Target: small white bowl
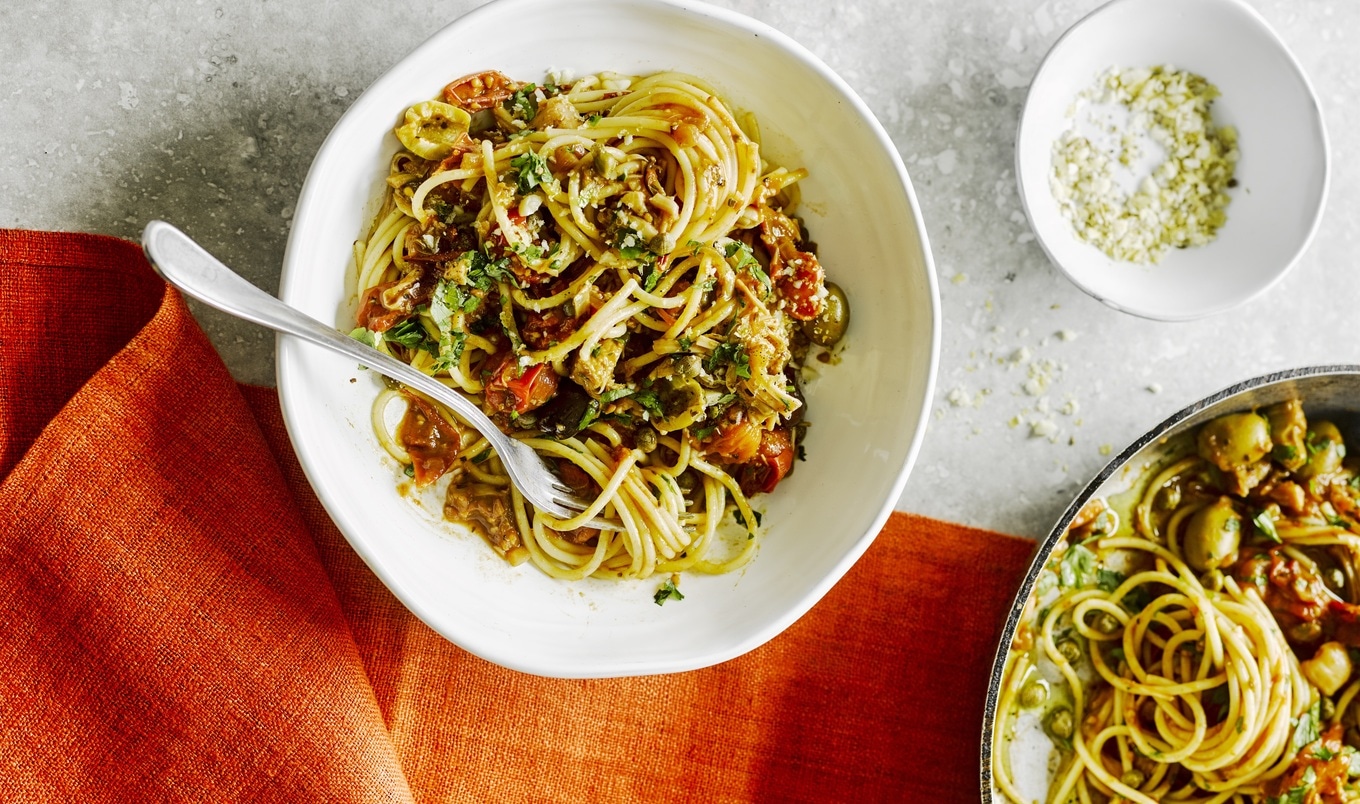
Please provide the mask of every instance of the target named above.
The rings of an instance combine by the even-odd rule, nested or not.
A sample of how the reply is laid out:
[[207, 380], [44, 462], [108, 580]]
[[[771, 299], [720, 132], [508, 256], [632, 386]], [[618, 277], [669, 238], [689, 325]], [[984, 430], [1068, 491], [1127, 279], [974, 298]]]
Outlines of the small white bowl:
[[490, 661], [526, 672], [557, 677], [598, 677], [684, 671], [736, 657], [777, 635], [819, 600], [868, 547], [897, 501], [925, 431], [938, 353], [941, 320], [936, 277], [917, 200], [893, 144], [854, 91], [809, 52], [773, 29], [733, 12], [676, 0], [499, 0], [460, 18], [414, 50], [361, 96], [332, 130], [309, 170], [288, 242], [280, 294], [286, 302], [347, 330], [354, 325], [352, 245], [371, 225], [397, 141], [391, 130], [409, 104], [434, 97], [448, 81], [471, 72], [493, 68], [520, 80], [541, 80], [547, 71], [646, 73], [675, 68], [708, 79], [733, 106], [755, 113], [762, 131], [762, 152], [783, 165], [808, 167], [801, 209], [830, 278], [846, 289], [853, 314], [841, 361], [809, 388], [807, 457], [775, 492], [760, 501], [768, 534], [746, 569], [722, 576], [685, 575], [682, 600], [657, 606], [652, 597], [662, 580], [562, 582], [550, 579], [530, 564], [512, 568], [477, 537], [397, 493], [400, 469], [376, 443], [368, 417], [380, 381], [351, 362], [282, 336], [278, 348], [279, 389], [288, 429], [308, 478], [351, 546], [409, 609], [446, 638]]
[[[1058, 40], [1042, 62], [1030, 87], [1017, 134], [1016, 159], [1020, 195], [1038, 240], [1052, 261], [1081, 289], [1115, 309], [1155, 320], [1189, 320], [1225, 311], [1260, 295], [1283, 277], [1307, 247], [1318, 225], [1329, 185], [1329, 146], [1319, 105], [1308, 79], [1286, 46], [1256, 11], [1240, 0], [1113, 0], [1076, 23]], [[1216, 124], [1237, 127], [1241, 155], [1225, 223], [1209, 245], [1169, 251], [1159, 264], [1146, 265], [1117, 261], [1077, 237], [1071, 223], [1063, 216], [1049, 186], [1053, 144], [1072, 123], [1069, 112], [1077, 98], [1110, 68], [1150, 67], [1167, 64], [1202, 75], [1222, 91], [1211, 107]]]

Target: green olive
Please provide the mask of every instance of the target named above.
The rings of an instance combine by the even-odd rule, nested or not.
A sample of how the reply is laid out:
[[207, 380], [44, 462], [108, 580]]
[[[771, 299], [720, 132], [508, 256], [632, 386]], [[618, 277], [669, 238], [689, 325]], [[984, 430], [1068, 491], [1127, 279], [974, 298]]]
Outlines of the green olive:
[[1214, 503], [1204, 507], [1191, 516], [1187, 524], [1182, 544], [1182, 552], [1188, 564], [1200, 572], [1224, 567], [1236, 561], [1241, 540], [1242, 518], [1233, 507], [1230, 497], [1221, 497]]
[[1053, 710], [1044, 720], [1044, 726], [1046, 730], [1052, 737], [1062, 740], [1067, 740], [1071, 738], [1074, 732], [1074, 723], [1072, 711], [1066, 707], [1061, 707]]
[[1265, 408], [1265, 414], [1269, 421], [1273, 443], [1272, 457], [1289, 471], [1296, 471], [1304, 464], [1307, 454], [1304, 443], [1307, 426], [1301, 403], [1297, 400], [1288, 400]]
[[824, 285], [827, 293], [821, 313], [814, 319], [804, 324], [804, 333], [815, 343], [829, 349], [841, 340], [848, 326], [850, 318], [850, 310], [847, 297], [841, 288], [834, 283], [828, 282]]
[[1305, 478], [1319, 477], [1333, 474], [1339, 470], [1346, 453], [1343, 439], [1336, 425], [1328, 421], [1317, 421], [1309, 428], [1305, 440], [1307, 459], [1303, 466], [1296, 473]]
[[1197, 440], [1198, 454], [1225, 472], [1257, 463], [1272, 450], [1269, 424], [1265, 418], [1253, 412], [1224, 415], [1210, 421], [1200, 429]]

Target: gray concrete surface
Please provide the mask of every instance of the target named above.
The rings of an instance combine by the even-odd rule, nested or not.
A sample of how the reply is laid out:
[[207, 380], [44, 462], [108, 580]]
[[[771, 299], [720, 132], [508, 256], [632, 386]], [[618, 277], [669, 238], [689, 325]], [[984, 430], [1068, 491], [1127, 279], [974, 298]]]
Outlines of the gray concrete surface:
[[[1251, 0], [1297, 54], [1321, 98], [1333, 147], [1332, 191], [1321, 233], [1288, 279], [1263, 298], [1233, 313], [1178, 326], [1139, 320], [1110, 311], [1065, 282], [1033, 241], [1015, 194], [1012, 145], [1027, 82], [1051, 43], [1097, 0], [865, 0], [831, 4], [816, 0], [716, 0], [782, 30], [818, 54], [862, 95], [899, 147], [921, 199], [941, 278], [944, 330], [937, 398], [921, 457], [899, 508], [1033, 537], [1044, 534], [1071, 496], [1119, 449], [1161, 418], [1195, 399], [1244, 377], [1294, 365], [1360, 361], [1358, 238], [1360, 234], [1360, 73], [1360, 3], [1311, 0]], [[313, 155], [333, 122], [369, 83], [429, 33], [479, 3], [452, 0], [397, 0], [381, 4], [293, 0], [119, 2], [7, 0], [0, 13], [0, 226], [102, 232], [135, 239], [147, 219], [161, 217], [175, 222], [255, 282], [273, 291], [299, 187]], [[273, 339], [258, 329], [196, 307], [201, 321], [238, 379], [266, 385], [273, 382]], [[1052, 422], [1053, 436], [1031, 436], [1033, 422]]]

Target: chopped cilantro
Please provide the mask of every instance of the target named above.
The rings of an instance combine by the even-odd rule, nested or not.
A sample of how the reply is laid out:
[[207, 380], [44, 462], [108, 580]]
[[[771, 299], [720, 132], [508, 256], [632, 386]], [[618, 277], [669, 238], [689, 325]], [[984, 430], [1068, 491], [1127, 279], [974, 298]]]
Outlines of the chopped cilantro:
[[667, 580], [658, 590], [654, 595], [654, 602], [659, 606], [672, 599], [678, 601], [683, 600], [684, 596], [678, 589], [675, 583], [671, 580]]
[[520, 195], [526, 195], [538, 187], [547, 184], [553, 180], [552, 174], [544, 157], [537, 153], [530, 151], [510, 159], [510, 165], [517, 171], [516, 188]]

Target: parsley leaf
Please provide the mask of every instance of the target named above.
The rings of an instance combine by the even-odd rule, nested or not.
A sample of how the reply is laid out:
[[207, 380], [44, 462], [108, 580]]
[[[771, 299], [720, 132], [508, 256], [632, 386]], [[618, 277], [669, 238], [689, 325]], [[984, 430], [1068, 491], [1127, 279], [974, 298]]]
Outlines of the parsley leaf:
[[735, 260], [733, 267], [739, 272], [746, 272], [756, 277], [767, 290], [771, 287], [771, 281], [769, 277], [759, 264], [749, 246], [736, 240], [727, 244], [724, 248], [724, 255], [730, 260]]
[[594, 127], [603, 117], [598, 113], [592, 113], [586, 118], [586, 122], [587, 126]]
[[620, 227], [614, 234], [613, 245], [618, 251], [620, 255], [629, 260], [640, 261], [646, 258], [650, 253], [643, 238], [636, 230], [626, 227]]
[[1103, 568], [1096, 569], [1096, 583], [1097, 587], [1106, 592], [1114, 592], [1116, 588], [1126, 580], [1126, 576], [1121, 573], [1115, 571], [1111, 571]]
[[510, 165], [517, 171], [516, 188], [520, 195], [527, 195], [538, 187], [550, 183], [553, 179], [552, 174], [544, 157], [537, 153], [530, 151], [510, 159]]
[[504, 101], [503, 106], [513, 117], [526, 123], [532, 121], [537, 114], [538, 104], [535, 94], [538, 88], [535, 84], [529, 83], [520, 88]]
[[662, 273], [659, 268], [659, 263], [654, 260], [647, 263], [647, 269], [643, 281], [643, 289], [648, 292], [653, 291], [657, 285], [661, 277]]
[[410, 349], [420, 349], [435, 354], [437, 350], [417, 315], [400, 322], [384, 333], [384, 341], [397, 343]]
[[722, 365], [730, 364], [734, 366], [737, 376], [744, 379], [751, 379], [749, 360], [749, 355], [739, 342], [725, 342], [714, 349], [705, 363], [705, 370], [714, 374]]
[[349, 333], [349, 337], [354, 339], [372, 348], [376, 348], [378, 342], [379, 334], [373, 331], [363, 327], [357, 327]]
[[599, 400], [603, 405], [631, 395], [635, 392], [632, 388], [624, 387], [614, 388], [601, 394]]
[[1310, 709], [1299, 717], [1293, 736], [1293, 746], [1296, 752], [1318, 740], [1320, 735], [1319, 728], [1319, 721], [1320, 715], [1318, 703], [1314, 703]]
[[683, 600], [684, 596], [678, 589], [673, 580], [667, 580], [658, 590], [654, 595], [654, 602], [659, 606], [672, 599], [678, 601]]
[[659, 418], [664, 416], [664, 414], [659, 397], [654, 390], [644, 389], [633, 394], [631, 398], [646, 410], [650, 415]]
[[1091, 583], [1095, 560], [1095, 554], [1087, 548], [1080, 545], [1073, 545], [1065, 551], [1060, 562], [1059, 571], [1059, 581], [1061, 586], [1065, 588], [1079, 588], [1087, 586]]
[[1258, 532], [1278, 544], [1282, 542], [1273, 520], [1270, 516], [1268, 511], [1262, 510], [1253, 518], [1253, 522]]
[[[742, 527], [747, 527], [747, 523], [739, 508], [733, 511], [735, 522]], [[753, 510], [752, 512], [755, 519], [756, 527], [761, 527], [763, 517], [760, 511]]]

